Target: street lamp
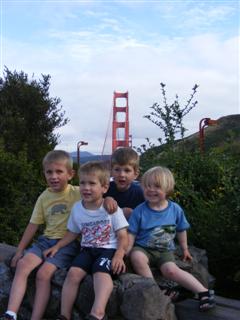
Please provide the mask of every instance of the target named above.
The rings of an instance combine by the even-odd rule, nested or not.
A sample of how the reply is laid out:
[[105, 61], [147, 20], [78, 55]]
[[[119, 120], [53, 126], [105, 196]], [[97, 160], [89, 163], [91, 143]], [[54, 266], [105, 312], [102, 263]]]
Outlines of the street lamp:
[[88, 145], [88, 142], [80, 141], [77, 143], [77, 158], [78, 168], [80, 165], [80, 147], [83, 145]]
[[204, 128], [208, 126], [212, 126], [217, 124], [218, 123], [217, 120], [213, 120], [209, 118], [204, 118], [200, 120], [199, 125], [199, 145], [201, 153], [205, 152], [204, 151]]

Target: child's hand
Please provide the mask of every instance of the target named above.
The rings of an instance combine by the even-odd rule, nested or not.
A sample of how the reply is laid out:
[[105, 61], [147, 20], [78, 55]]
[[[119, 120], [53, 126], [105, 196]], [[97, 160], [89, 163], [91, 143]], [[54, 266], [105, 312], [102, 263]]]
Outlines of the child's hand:
[[120, 258], [116, 253], [113, 258], [111, 263], [111, 267], [113, 272], [113, 274], [119, 274], [126, 271], [126, 267], [124, 262], [122, 258]]
[[23, 256], [23, 251], [17, 251], [15, 255], [13, 257], [10, 264], [11, 267], [14, 268], [16, 267], [17, 263]]
[[51, 257], [52, 257], [57, 253], [59, 249], [55, 246], [52, 247], [44, 251], [43, 254], [44, 258]]
[[132, 208], [131, 208], [126, 207], [122, 208], [125, 218], [128, 220], [133, 210]]
[[116, 201], [111, 197], [106, 197], [103, 202], [103, 206], [108, 213], [111, 214], [112, 214], [117, 211], [118, 207], [118, 205]]
[[193, 259], [188, 249], [188, 248], [184, 249], [183, 248], [183, 253], [182, 260], [185, 261], [189, 260], [190, 261]]

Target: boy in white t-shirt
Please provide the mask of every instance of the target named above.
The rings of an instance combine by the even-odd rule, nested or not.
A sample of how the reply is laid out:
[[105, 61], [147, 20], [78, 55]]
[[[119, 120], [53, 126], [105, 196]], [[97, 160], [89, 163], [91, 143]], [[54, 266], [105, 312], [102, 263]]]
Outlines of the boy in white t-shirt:
[[113, 288], [113, 284], [111, 274], [118, 274], [125, 271], [125, 265], [123, 259], [128, 246], [128, 239], [127, 230], [128, 224], [121, 209], [119, 207], [116, 212], [110, 215], [103, 207], [103, 194], [108, 190], [110, 174], [103, 164], [97, 161], [92, 161], [81, 166], [80, 171], [80, 192], [82, 200], [77, 202], [73, 207], [71, 213], [68, 223], [68, 231], [63, 238], [53, 247], [44, 253], [48, 256], [53, 256], [63, 247], [75, 239], [81, 234], [81, 250], [78, 256], [74, 260], [69, 270], [63, 286], [61, 302], [61, 315], [56, 319], [61, 320], [70, 320], [73, 305], [77, 295], [80, 283], [85, 276], [89, 273], [93, 274], [95, 299], [90, 314], [84, 319], [95, 320], [106, 320], [105, 308]]

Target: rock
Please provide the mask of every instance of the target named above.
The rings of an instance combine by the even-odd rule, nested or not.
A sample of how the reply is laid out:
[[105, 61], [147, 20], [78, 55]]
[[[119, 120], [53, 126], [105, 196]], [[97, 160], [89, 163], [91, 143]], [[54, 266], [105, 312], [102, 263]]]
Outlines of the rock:
[[[168, 296], [164, 295], [164, 292], [159, 288], [159, 284], [162, 285], [174, 286], [176, 284], [162, 278], [158, 270], [153, 270], [156, 277], [156, 282], [151, 279], [144, 278], [132, 273], [123, 274], [114, 280], [114, 288], [107, 306], [106, 312], [111, 320], [177, 320], [175, 312], [175, 308]], [[8, 266], [9, 260], [17, 248], [0, 243], [1, 252], [0, 256], [4, 262], [0, 262], [0, 311], [2, 312], [6, 310], [10, 288], [13, 276]], [[74, 307], [72, 315], [72, 320], [83, 320], [85, 314], [89, 313], [94, 299], [93, 282], [91, 276], [87, 276], [82, 282], [80, 286], [79, 291]], [[189, 263], [183, 263], [180, 258], [179, 251], [176, 252], [176, 263], [185, 270], [194, 274], [198, 279], [204, 283], [209, 283], [210, 276], [206, 268], [207, 264], [206, 251], [191, 247], [190, 251], [194, 258], [193, 262]], [[52, 280], [52, 286], [51, 297], [46, 310], [45, 319], [55, 319], [60, 310], [61, 290], [66, 274], [66, 270], [57, 270]], [[33, 272], [29, 278], [27, 291], [23, 302], [19, 312], [19, 319], [25, 320], [30, 319], [31, 311], [35, 289], [35, 273]], [[195, 311], [199, 312], [196, 305]]]
[[175, 304], [176, 314], [179, 320], [203, 320], [201, 319], [208, 320], [240, 320], [240, 301], [236, 300], [228, 299], [216, 296], [216, 307], [207, 312], [198, 312], [198, 300], [188, 299]]
[[0, 262], [9, 261], [13, 255], [14, 255], [16, 251], [16, 247], [6, 244], [2, 243], [0, 243]]

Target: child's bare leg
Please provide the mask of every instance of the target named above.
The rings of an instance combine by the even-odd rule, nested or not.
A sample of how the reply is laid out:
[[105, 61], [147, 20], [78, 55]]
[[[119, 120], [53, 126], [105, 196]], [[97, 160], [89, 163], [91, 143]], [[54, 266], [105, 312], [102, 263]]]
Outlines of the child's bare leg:
[[99, 319], [101, 319], [104, 317], [105, 313], [106, 306], [110, 296], [113, 289], [113, 284], [111, 276], [107, 273], [101, 272], [96, 272], [93, 276], [94, 287], [95, 299], [90, 314], [91, 314]]
[[173, 262], [166, 262], [160, 267], [161, 273], [162, 271], [163, 276], [178, 283], [179, 284], [183, 287], [195, 293], [203, 292], [209, 290], [203, 286], [196, 278], [189, 273], [181, 269]]
[[138, 250], [133, 250], [130, 256], [131, 261], [134, 271], [138, 274], [145, 277], [152, 278], [153, 278], [153, 275], [149, 266], [149, 260], [148, 258], [142, 251]]
[[26, 291], [28, 277], [31, 271], [37, 267], [42, 261], [39, 257], [34, 254], [30, 253], [28, 254], [18, 261], [16, 270], [11, 289], [10, 294], [8, 305], [8, 310], [17, 313], [19, 309]]
[[50, 263], [45, 262], [38, 271], [36, 277], [36, 291], [34, 301], [33, 310], [31, 318], [31, 320], [39, 320], [43, 317], [47, 304], [49, 300], [51, 288], [51, 279], [53, 275], [57, 268], [56, 266]]
[[72, 310], [78, 291], [80, 283], [87, 273], [84, 270], [77, 267], [71, 267], [68, 272], [65, 280], [64, 283], [62, 291], [61, 304], [61, 315], [65, 316], [66, 318], [70, 320], [71, 318], [71, 314]]

